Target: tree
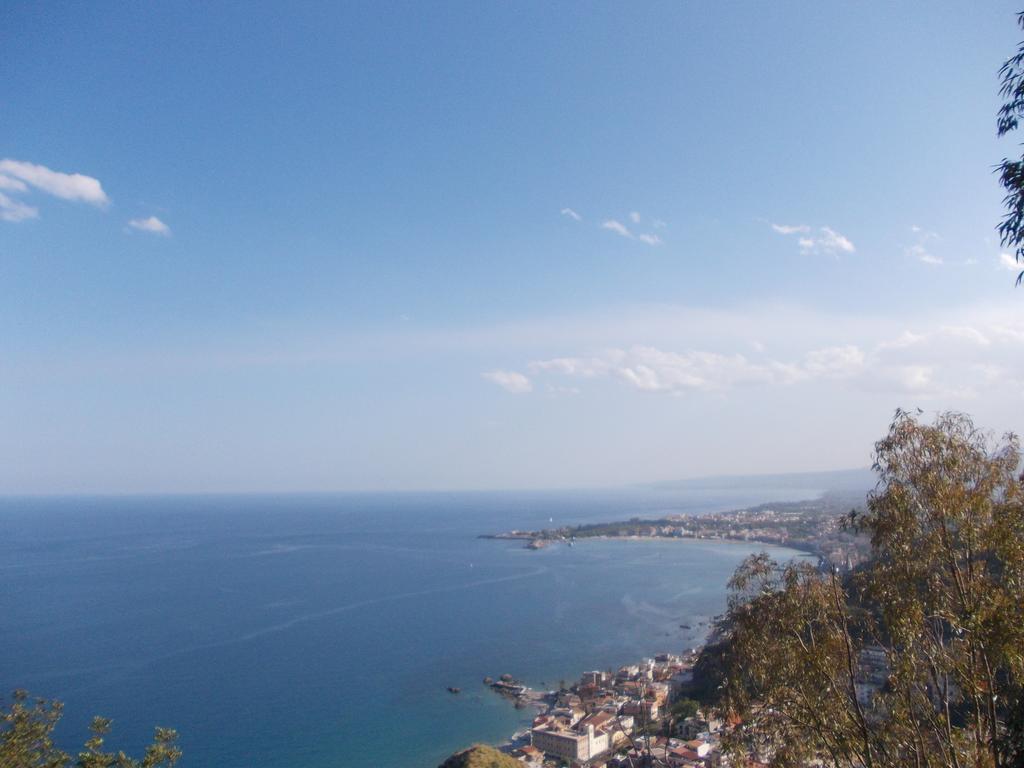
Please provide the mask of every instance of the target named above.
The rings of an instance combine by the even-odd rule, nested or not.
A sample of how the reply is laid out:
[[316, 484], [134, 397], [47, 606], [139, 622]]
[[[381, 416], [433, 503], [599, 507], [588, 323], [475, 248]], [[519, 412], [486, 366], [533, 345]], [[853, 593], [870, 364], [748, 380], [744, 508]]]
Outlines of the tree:
[[[1012, 248], [1017, 262], [1024, 262], [1024, 155], [1018, 161], [1004, 158], [997, 168], [1000, 176], [1000, 183], [1006, 191], [1004, 202], [1006, 212], [998, 228], [1002, 247]], [[999, 72], [1001, 79], [1000, 95], [1004, 100], [997, 117], [997, 135], [1001, 137], [1018, 128], [1019, 120], [1024, 114], [1024, 40], [1018, 46], [1017, 52], [1004, 63]], [[1017, 16], [1018, 24], [1024, 28], [1024, 12]], [[1024, 271], [1020, 271], [1016, 280], [1018, 287], [1024, 277]]]
[[695, 717], [698, 713], [699, 707], [699, 702], [689, 698], [681, 698], [674, 702], [671, 709], [671, 713], [674, 719], [683, 720], [691, 717]]
[[438, 768], [521, 768], [522, 764], [510, 756], [486, 745], [478, 744], [451, 756]]
[[0, 709], [0, 768], [68, 768], [73, 765], [79, 768], [172, 768], [181, 756], [176, 731], [157, 727], [153, 742], [147, 747], [141, 760], [129, 757], [124, 752], [108, 753], [103, 751], [104, 737], [110, 730], [111, 720], [95, 717], [90, 728], [92, 734], [75, 760], [53, 744], [52, 733], [62, 714], [62, 705], [58, 702], [30, 698], [25, 691], [14, 691], [9, 707]]
[[1024, 486], [1018, 474], [1022, 455], [1015, 435], [996, 442], [976, 428], [966, 415], [944, 414], [930, 425], [901, 410], [876, 449], [877, 488], [868, 497], [867, 513], [851, 513], [848, 523], [870, 533], [873, 557], [863, 568], [843, 580], [834, 569], [818, 569], [806, 563], [777, 564], [763, 554], [748, 559], [734, 574], [725, 625], [727, 672], [722, 701], [725, 707], [745, 720], [732, 736], [732, 748], [755, 749], [782, 767], [820, 758], [825, 765], [876, 768], [908, 765], [1000, 768], [1022, 764], [1021, 735], [1024, 671]]

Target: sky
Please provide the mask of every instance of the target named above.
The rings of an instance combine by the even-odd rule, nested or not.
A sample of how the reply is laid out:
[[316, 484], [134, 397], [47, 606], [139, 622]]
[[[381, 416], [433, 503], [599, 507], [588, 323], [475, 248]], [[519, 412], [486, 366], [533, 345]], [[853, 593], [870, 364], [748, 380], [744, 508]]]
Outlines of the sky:
[[966, 411], [994, 434], [1024, 429], [1024, 291], [995, 234], [1003, 198], [992, 166], [1019, 151], [1018, 138], [995, 138], [999, 67], [1023, 36], [1009, 2], [509, 3], [3, 3], [0, 7], [0, 494], [586, 488], [707, 476], [866, 467], [896, 408]]

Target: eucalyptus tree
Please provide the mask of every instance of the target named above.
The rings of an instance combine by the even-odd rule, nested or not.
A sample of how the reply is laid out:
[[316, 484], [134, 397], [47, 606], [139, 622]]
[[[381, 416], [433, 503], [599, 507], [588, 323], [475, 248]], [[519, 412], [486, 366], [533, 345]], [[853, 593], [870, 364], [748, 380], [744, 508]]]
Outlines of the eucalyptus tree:
[[732, 748], [757, 751], [777, 765], [798, 765], [814, 759], [833, 766], [963, 766], [1001, 768], [1021, 764], [1022, 683], [1024, 679], [1024, 488], [1020, 474], [1021, 455], [1017, 437], [1008, 434], [996, 442], [962, 414], [943, 414], [930, 425], [901, 410], [876, 448], [877, 487], [867, 498], [867, 512], [851, 513], [846, 522], [871, 535], [872, 559], [842, 579], [835, 569], [795, 562], [779, 565], [763, 554], [747, 559], [733, 576], [725, 625], [727, 673], [721, 699], [724, 707], [744, 720], [731, 736]]
[[[1015, 260], [1024, 266], [1024, 155], [1019, 159], [1004, 158], [997, 167], [1001, 184], [1006, 192], [1004, 199], [1005, 214], [998, 228], [1002, 246], [1013, 249]], [[1004, 99], [997, 116], [997, 134], [1001, 137], [1017, 129], [1024, 112], [1024, 40], [1017, 50], [1001, 67], [999, 73], [1001, 80], [999, 95]], [[1024, 12], [1017, 15], [1017, 23], [1024, 28]], [[1020, 271], [1017, 278], [1018, 286], [1024, 276], [1024, 271]]]

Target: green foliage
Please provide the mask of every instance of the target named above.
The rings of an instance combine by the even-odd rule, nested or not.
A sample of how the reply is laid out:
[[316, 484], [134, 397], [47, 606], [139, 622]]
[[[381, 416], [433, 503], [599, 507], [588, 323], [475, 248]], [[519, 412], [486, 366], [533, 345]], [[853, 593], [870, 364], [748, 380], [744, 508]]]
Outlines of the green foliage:
[[[1004, 199], [1005, 215], [998, 228], [1003, 246], [1013, 248], [1015, 257], [1018, 262], [1024, 261], [1024, 155], [1018, 160], [1003, 159], [997, 168], [1001, 184], [1006, 191]], [[1018, 128], [1019, 120], [1024, 114], [1024, 41], [1018, 47], [1017, 52], [1004, 63], [1000, 70], [1001, 83], [1000, 96], [1005, 100], [998, 113], [997, 122], [997, 132], [1000, 137]], [[1024, 28], [1024, 12], [1018, 15], [1018, 24]], [[1017, 277], [1018, 286], [1024, 276], [1023, 271]]]
[[733, 736], [733, 746], [757, 750], [781, 767], [817, 760], [832, 766], [968, 766], [997, 768], [1019, 765], [1021, 684], [1024, 679], [1024, 486], [1017, 472], [1022, 458], [1016, 437], [1008, 435], [996, 445], [963, 414], [943, 414], [932, 424], [923, 424], [910, 414], [898, 412], [887, 436], [876, 444], [877, 489], [869, 498], [867, 514], [855, 515], [852, 523], [871, 536], [873, 560], [846, 580], [803, 563], [776, 564], [764, 554], [747, 559], [731, 580], [725, 651], [718, 653], [727, 670], [722, 704], [745, 720]]
[[522, 764], [513, 758], [489, 746], [478, 744], [450, 756], [439, 768], [522, 768]]
[[677, 720], [684, 720], [697, 715], [699, 707], [699, 702], [689, 698], [682, 698], [673, 703], [671, 709], [672, 717]]
[[58, 702], [50, 702], [40, 699], [30, 699], [24, 691], [15, 691], [10, 707], [0, 710], [0, 768], [59, 768], [66, 765], [70, 759], [67, 754], [55, 748], [52, 741], [52, 731], [62, 714], [62, 705]]
[[[720, 639], [705, 645], [702, 649], [693, 669], [693, 678], [691, 683], [684, 688], [686, 695], [705, 707], [719, 700], [725, 686], [727, 671], [731, 665], [730, 657], [732, 652], [732, 646], [730, 642]], [[716, 634], [728, 636], [729, 631], [727, 626], [728, 616], [716, 625]]]
[[176, 744], [177, 736], [175, 730], [156, 728], [154, 740], [146, 749], [141, 760], [132, 758], [121, 752], [113, 753], [103, 752], [104, 738], [110, 731], [111, 720], [97, 717], [93, 721], [90, 729], [92, 734], [75, 760], [54, 746], [51, 734], [62, 716], [62, 704], [41, 699], [31, 699], [25, 691], [15, 691], [9, 708], [0, 708], [0, 768], [69, 768], [73, 765], [77, 768], [172, 768], [182, 755]]

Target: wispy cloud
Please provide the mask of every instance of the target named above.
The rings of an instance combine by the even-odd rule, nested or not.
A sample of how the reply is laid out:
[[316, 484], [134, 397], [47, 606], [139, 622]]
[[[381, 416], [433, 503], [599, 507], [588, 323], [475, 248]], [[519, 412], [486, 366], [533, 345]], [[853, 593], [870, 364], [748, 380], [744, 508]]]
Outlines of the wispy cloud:
[[635, 224], [639, 224], [641, 220], [641, 216], [639, 212], [634, 211], [629, 214], [630, 220]]
[[819, 227], [815, 233], [809, 225], [782, 225], [772, 223], [771, 227], [775, 232], [787, 236], [795, 234], [801, 235], [798, 239], [798, 245], [803, 254], [817, 254], [837, 256], [841, 253], [851, 253], [855, 251], [853, 243], [846, 237], [828, 226]]
[[[898, 330], [887, 324], [865, 332], [853, 321], [834, 334], [807, 329], [806, 333], [794, 333], [791, 318], [775, 329], [769, 315], [757, 322], [765, 334], [777, 334], [776, 344], [753, 344], [756, 354], [746, 355], [735, 350], [752, 347], [742, 336], [744, 323], [738, 324], [731, 338], [721, 338], [704, 347], [638, 345], [613, 347], [588, 355], [539, 358], [527, 364], [527, 371], [540, 380], [617, 381], [634, 390], [680, 396], [706, 394], [726, 396], [733, 390], [754, 387], [760, 394], [777, 388], [828, 386], [829, 398], [836, 398], [839, 386], [851, 392], [878, 393], [886, 397], [910, 395], [920, 402], [938, 401], [945, 407], [951, 401], [989, 396], [997, 389], [1024, 390], [1024, 325], [1015, 313], [976, 312], [972, 317], [960, 317], [947, 325], [921, 318], [919, 328]], [[788, 348], [788, 354], [767, 356], [764, 352], [769, 348]], [[828, 335], [839, 336], [830, 343], [820, 343]]]
[[930, 266], [938, 266], [944, 263], [943, 258], [932, 253], [932, 244], [941, 239], [938, 234], [913, 224], [910, 229], [914, 236], [915, 242], [903, 249], [906, 255]]
[[578, 222], [582, 220], [582, 216], [572, 209], [567, 207], [560, 210], [561, 215], [566, 216]]
[[601, 228], [606, 229], [626, 238], [633, 239], [633, 235], [628, 228], [627, 226], [614, 219], [609, 219], [601, 223]]
[[533, 388], [532, 381], [520, 372], [501, 370], [494, 370], [480, 374], [483, 378], [492, 382], [498, 385], [507, 391], [514, 394], [523, 394], [531, 392]]
[[753, 361], [741, 354], [699, 350], [675, 352], [648, 346], [637, 346], [627, 349], [611, 349], [592, 357], [568, 357], [532, 361], [528, 367], [535, 374], [545, 373], [584, 378], [614, 377], [639, 390], [680, 394], [689, 391], [720, 392], [746, 385], [788, 384], [813, 378], [840, 378], [854, 375], [864, 367], [865, 353], [853, 345], [812, 350], [800, 361], [789, 363], [774, 361]]
[[0, 193], [0, 220], [11, 222], [18, 222], [38, 217], [38, 209]]
[[801, 247], [812, 252], [819, 252], [830, 255], [835, 255], [840, 252], [851, 253], [855, 251], [854, 245], [848, 238], [826, 226], [820, 228], [818, 238], [801, 238]]
[[990, 345], [991, 341], [985, 333], [975, 327], [963, 325], [952, 326], [946, 325], [939, 328], [938, 334], [946, 338], [963, 340], [979, 346], [986, 347]]
[[771, 226], [774, 231], [780, 234], [787, 235], [798, 233], [808, 233], [811, 228], [807, 225], [785, 225], [772, 223]]
[[[646, 245], [655, 246], [661, 245], [663, 241], [658, 235], [651, 233], [645, 233], [635, 234], [623, 223], [615, 219], [608, 219], [601, 223], [601, 228], [611, 231], [625, 238], [645, 243]], [[640, 214], [636, 212], [631, 212], [630, 219], [634, 222], [640, 221]]]
[[103, 190], [100, 182], [92, 177], [76, 173], [69, 174], [52, 170], [44, 166], [22, 161], [3, 159], [0, 163], [0, 175], [22, 182], [50, 195], [66, 200], [86, 203], [101, 207], [109, 205], [109, 199]]
[[168, 225], [155, 216], [150, 216], [146, 218], [133, 219], [128, 222], [128, 226], [133, 229], [166, 237], [171, 235], [171, 231]]
[[1017, 261], [1013, 254], [1002, 252], [999, 258], [999, 263], [1002, 268], [1013, 271], [1019, 271], [1024, 270], [1024, 263]]
[[911, 257], [916, 259], [925, 264], [933, 266], [942, 265], [944, 262], [942, 258], [934, 255], [922, 244], [914, 244], [905, 249], [906, 254]]
[[26, 191], [27, 187], [23, 181], [0, 174], [0, 189], [12, 191]]

